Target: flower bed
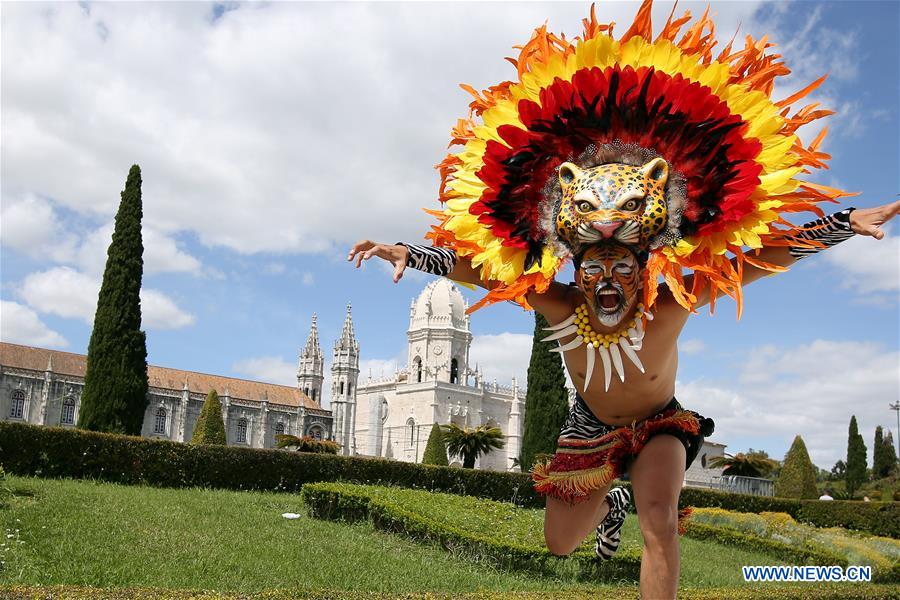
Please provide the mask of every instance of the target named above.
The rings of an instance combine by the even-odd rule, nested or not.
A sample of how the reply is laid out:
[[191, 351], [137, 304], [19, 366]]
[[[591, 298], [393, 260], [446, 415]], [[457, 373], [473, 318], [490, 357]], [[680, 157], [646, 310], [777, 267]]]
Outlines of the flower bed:
[[703, 539], [715, 539], [723, 543], [768, 550], [787, 560], [809, 564], [828, 565], [867, 565], [873, 567], [873, 581], [900, 582], [900, 542], [890, 538], [862, 535], [838, 527], [818, 528], [799, 523], [786, 513], [763, 512], [759, 514], [733, 512], [714, 508], [695, 509], [686, 535]]

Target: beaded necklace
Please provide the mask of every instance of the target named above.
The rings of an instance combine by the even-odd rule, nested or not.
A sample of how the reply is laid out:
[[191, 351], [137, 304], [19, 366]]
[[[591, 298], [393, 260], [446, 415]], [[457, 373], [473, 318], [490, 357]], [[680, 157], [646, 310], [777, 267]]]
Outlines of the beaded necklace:
[[653, 315], [644, 309], [644, 305], [639, 303], [634, 317], [619, 331], [609, 334], [596, 333], [591, 326], [586, 303], [582, 303], [571, 316], [559, 324], [544, 329], [555, 332], [542, 341], [556, 341], [575, 333], [575, 338], [567, 343], [551, 350], [562, 354], [575, 349], [584, 344], [586, 353], [586, 372], [583, 392], [587, 389], [594, 371], [595, 359], [595, 352], [600, 355], [605, 381], [605, 391], [608, 391], [613, 367], [623, 383], [625, 377], [622, 354], [628, 357], [635, 366], [644, 374], [645, 370], [636, 352], [641, 349], [646, 322], [653, 319]]

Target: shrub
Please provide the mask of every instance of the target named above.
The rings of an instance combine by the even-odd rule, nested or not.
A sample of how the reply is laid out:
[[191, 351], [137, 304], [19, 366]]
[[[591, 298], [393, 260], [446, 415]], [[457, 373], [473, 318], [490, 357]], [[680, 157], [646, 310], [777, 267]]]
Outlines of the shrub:
[[309, 436], [298, 437], [293, 435], [285, 434], [276, 434], [276, 444], [277, 448], [294, 448], [299, 452], [303, 452], [333, 454], [337, 454], [341, 446], [336, 442], [328, 440], [319, 440]]
[[781, 472], [775, 483], [775, 494], [780, 497], [810, 499], [817, 498], [816, 474], [805, 445], [800, 435], [797, 435], [785, 458]]
[[221, 404], [218, 396], [216, 390], [210, 390], [205, 400], [191, 439], [191, 444], [223, 445], [227, 444]]
[[[562, 560], [549, 552], [545, 547], [504, 539], [494, 533], [462, 525], [451, 518], [438, 517], [421, 508], [422, 503], [428, 504], [432, 498], [422, 492], [403, 491], [401, 500], [393, 498], [392, 489], [367, 486], [358, 486], [334, 483], [320, 483], [303, 486], [303, 498], [313, 517], [352, 522], [369, 519], [376, 529], [435, 544], [451, 551], [461, 551], [481, 559], [486, 559], [500, 568], [518, 569], [553, 575]], [[623, 548], [610, 560], [599, 565], [592, 551], [577, 551], [570, 556], [580, 578], [611, 580], [627, 579], [635, 581], [639, 578], [641, 556], [640, 551], [632, 548]], [[458, 519], [464, 521], [465, 506], [460, 506], [454, 512]]]
[[447, 451], [447, 447], [443, 437], [442, 428], [436, 423], [434, 423], [427, 442], [425, 450], [423, 455], [422, 464], [442, 466], [449, 466]]
[[[207, 487], [229, 489], [255, 489], [294, 492], [309, 482], [344, 481], [425, 489], [506, 501], [525, 507], [541, 507], [545, 502], [535, 493], [529, 474], [421, 465], [377, 458], [350, 457], [225, 446], [200, 446], [162, 440], [0, 421], [0, 461], [10, 474], [97, 479], [124, 484], [143, 484], [164, 487]], [[684, 487], [679, 506], [715, 507], [744, 512], [785, 512], [799, 521], [823, 527], [839, 526], [900, 539], [900, 502], [821, 501], [763, 497]]]

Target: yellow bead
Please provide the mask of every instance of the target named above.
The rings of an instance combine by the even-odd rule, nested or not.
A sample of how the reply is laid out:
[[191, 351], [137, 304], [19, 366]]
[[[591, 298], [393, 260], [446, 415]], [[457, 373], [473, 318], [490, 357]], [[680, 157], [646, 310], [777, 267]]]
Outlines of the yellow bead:
[[595, 339], [592, 343], [592, 344], [594, 348], [598, 348], [600, 344], [600, 342], [596, 340]]

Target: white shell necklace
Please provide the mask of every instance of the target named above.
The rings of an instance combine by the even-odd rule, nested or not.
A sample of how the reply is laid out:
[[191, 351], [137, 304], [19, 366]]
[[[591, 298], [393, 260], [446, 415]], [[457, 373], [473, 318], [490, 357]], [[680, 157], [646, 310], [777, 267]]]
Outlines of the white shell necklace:
[[564, 353], [585, 344], [586, 353], [586, 372], [583, 392], [587, 389], [593, 373], [595, 362], [595, 351], [600, 355], [605, 381], [605, 392], [609, 389], [613, 366], [622, 383], [625, 377], [622, 354], [628, 357], [635, 366], [644, 374], [645, 370], [636, 352], [641, 350], [646, 321], [653, 320], [652, 314], [643, 310], [643, 304], [639, 302], [635, 315], [622, 330], [609, 334], [595, 333], [589, 322], [587, 305], [583, 302], [571, 316], [559, 324], [544, 329], [555, 332], [541, 341], [557, 341], [574, 333], [576, 338], [564, 345], [559, 341], [560, 346], [550, 351]]

